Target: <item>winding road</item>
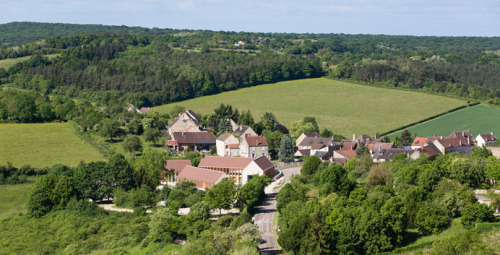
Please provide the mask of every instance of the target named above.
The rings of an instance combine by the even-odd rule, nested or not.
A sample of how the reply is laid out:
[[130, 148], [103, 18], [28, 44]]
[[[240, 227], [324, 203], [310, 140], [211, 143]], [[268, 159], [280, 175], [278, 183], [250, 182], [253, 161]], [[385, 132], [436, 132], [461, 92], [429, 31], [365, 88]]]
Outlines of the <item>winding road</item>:
[[276, 196], [281, 188], [283, 186], [277, 187], [277, 184], [282, 180], [284, 180], [283, 185], [290, 182], [290, 177], [295, 174], [300, 174], [300, 167], [291, 167], [293, 168], [280, 169], [283, 173], [283, 177], [277, 180], [268, 186], [265, 191], [266, 195], [266, 198], [262, 204], [258, 209], [256, 213], [253, 218], [254, 224], [256, 224], [259, 228], [262, 233], [263, 242], [259, 246], [259, 251], [265, 254], [278, 254], [280, 253], [277, 249], [273, 234], [273, 224], [274, 214], [276, 210]]

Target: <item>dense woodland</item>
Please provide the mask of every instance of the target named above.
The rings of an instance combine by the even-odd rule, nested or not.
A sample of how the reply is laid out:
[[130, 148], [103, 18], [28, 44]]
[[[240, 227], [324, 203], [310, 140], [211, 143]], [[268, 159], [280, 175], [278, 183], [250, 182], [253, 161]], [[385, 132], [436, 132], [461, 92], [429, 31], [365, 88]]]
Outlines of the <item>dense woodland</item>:
[[[89, 25], [50, 24], [38, 23], [9, 23], [0, 26], [7, 34], [0, 49], [0, 59], [29, 55], [33, 55], [32, 59], [16, 65], [6, 70], [0, 69], [1, 83], [10, 83], [19, 88], [33, 89], [43, 94], [54, 94], [85, 98], [97, 103], [103, 99], [105, 92], [117, 93], [123, 104], [133, 103], [139, 106], [152, 106], [245, 87], [280, 81], [323, 76], [380, 86], [423, 91], [483, 101], [494, 104], [500, 104], [500, 88], [498, 82], [500, 74], [500, 38], [470, 37], [433, 37], [366, 35], [247, 33], [136, 28]], [[59, 53], [59, 57], [49, 60], [41, 55]], [[234, 46], [238, 41], [244, 41], [246, 45]], [[24, 28], [15, 33], [8, 32], [20, 27]], [[33, 30], [39, 31], [35, 37], [29, 33]], [[217, 41], [228, 41], [222, 45]]]

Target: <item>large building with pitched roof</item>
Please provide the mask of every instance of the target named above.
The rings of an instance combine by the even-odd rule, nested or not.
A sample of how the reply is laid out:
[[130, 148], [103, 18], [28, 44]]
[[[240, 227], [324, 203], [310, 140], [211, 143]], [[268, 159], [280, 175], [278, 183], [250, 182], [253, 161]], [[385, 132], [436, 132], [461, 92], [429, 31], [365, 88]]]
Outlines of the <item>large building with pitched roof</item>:
[[187, 181], [195, 183], [196, 187], [200, 189], [207, 189], [211, 188], [218, 183], [223, 179], [227, 177], [224, 172], [207, 169], [198, 167], [186, 166], [182, 170], [177, 177], [177, 181], [180, 182]]
[[165, 172], [163, 178], [162, 178], [164, 182], [176, 182], [176, 178], [181, 171], [182, 171], [184, 167], [188, 166], [192, 166], [191, 160], [167, 160], [165, 164]]
[[168, 147], [173, 150], [182, 151], [194, 151], [209, 152], [211, 147], [216, 145], [216, 139], [215, 135], [211, 132], [174, 132], [171, 137], [171, 140], [165, 141], [165, 147]]
[[198, 125], [200, 119], [193, 111], [189, 110], [187, 110], [172, 121], [168, 126], [168, 131], [171, 137], [172, 137], [173, 133], [176, 132], [200, 132], [200, 129]]
[[222, 172], [226, 174], [226, 176], [237, 184], [245, 184], [254, 175], [265, 175], [271, 178], [274, 177], [275, 171], [275, 166], [267, 157], [263, 156], [257, 158], [241, 157], [231, 157], [209, 156], [205, 156], [199, 163], [198, 167]]
[[240, 140], [239, 153], [241, 157], [248, 157], [255, 158], [259, 157], [264, 156], [268, 158], [270, 157], [269, 152], [269, 146], [267, 141], [264, 136], [250, 135], [246, 135], [242, 137], [240, 137]]

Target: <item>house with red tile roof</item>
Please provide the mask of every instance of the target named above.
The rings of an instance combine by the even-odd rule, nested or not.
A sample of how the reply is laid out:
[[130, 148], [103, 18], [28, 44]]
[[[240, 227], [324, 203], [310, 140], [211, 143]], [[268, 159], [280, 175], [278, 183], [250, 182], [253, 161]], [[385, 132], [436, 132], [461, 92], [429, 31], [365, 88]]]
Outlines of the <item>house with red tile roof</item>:
[[275, 166], [267, 157], [263, 156], [257, 158], [241, 157], [230, 157], [210, 156], [206, 156], [202, 158], [198, 166], [202, 168], [209, 169], [222, 172], [226, 174], [228, 178], [235, 182], [237, 184], [244, 184], [254, 175], [265, 175], [271, 178], [274, 177], [275, 171]]
[[497, 138], [492, 134], [494, 133], [489, 133], [491, 134], [479, 134], [476, 138], [476, 140], [477, 146], [481, 147], [484, 146], [488, 146], [492, 144], [493, 143], [497, 142]]
[[428, 138], [426, 137], [415, 137], [415, 138], [411, 146], [412, 149], [418, 149], [424, 146], [425, 145], [427, 145], [427, 142]]
[[188, 110], [183, 113], [179, 114], [179, 116], [169, 123], [168, 128], [169, 135], [172, 137], [174, 132], [199, 132], [201, 131], [198, 125], [200, 119], [193, 111], [189, 110]]
[[170, 140], [165, 141], [165, 146], [172, 150], [181, 151], [188, 151], [209, 152], [211, 147], [216, 145], [216, 139], [215, 135], [211, 132], [173, 132]]
[[269, 146], [267, 140], [262, 136], [250, 135], [246, 135], [240, 138], [239, 155], [242, 157], [246, 157], [257, 158], [261, 156], [264, 156], [268, 158], [270, 157], [269, 152]]
[[216, 139], [217, 154], [220, 156], [230, 156], [232, 157], [239, 156], [239, 139], [232, 134], [230, 133], [226, 133], [221, 135]]
[[195, 183], [197, 188], [202, 189], [207, 189], [211, 188], [218, 183], [228, 176], [223, 172], [198, 167], [186, 166], [181, 170], [177, 177], [177, 182], [189, 181]]
[[355, 150], [347, 149], [343, 149], [339, 150], [334, 150], [333, 153], [332, 161], [337, 163], [341, 165], [344, 165], [348, 159], [356, 157], [356, 152]]
[[162, 178], [164, 182], [176, 182], [176, 178], [183, 168], [187, 166], [192, 166], [191, 160], [167, 160], [165, 164], [165, 169], [163, 178]]
[[417, 159], [423, 154], [429, 157], [434, 157], [440, 155], [442, 155], [441, 151], [432, 143], [428, 144], [427, 144], [417, 149], [412, 153], [410, 155], [411, 158], [415, 160]]

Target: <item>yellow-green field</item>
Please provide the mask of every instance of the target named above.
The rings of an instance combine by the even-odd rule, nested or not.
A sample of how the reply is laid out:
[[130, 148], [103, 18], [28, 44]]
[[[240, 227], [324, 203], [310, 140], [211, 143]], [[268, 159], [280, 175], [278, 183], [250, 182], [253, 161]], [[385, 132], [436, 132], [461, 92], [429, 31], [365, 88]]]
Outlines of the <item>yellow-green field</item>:
[[20, 213], [25, 213], [26, 209], [26, 204], [28, 200], [30, 191], [33, 184], [31, 183], [24, 183], [26, 184], [4, 185], [0, 185], [0, 219]]
[[[6, 70], [12, 66], [20, 62], [25, 61], [31, 58], [31, 56], [24, 56], [26, 57], [12, 58], [0, 60], [0, 68], [4, 68]], [[45, 55], [45, 57], [47, 57], [50, 59], [54, 58], [60, 55], [61, 54], [52, 54], [48, 55]]]
[[352, 133], [373, 135], [378, 132], [380, 133], [412, 123], [466, 104], [463, 100], [422, 93], [372, 87], [322, 78], [282, 82], [252, 87], [165, 105], [153, 108], [157, 111], [169, 113], [174, 105], [181, 105], [200, 114], [213, 113], [213, 109], [217, 107], [222, 103], [232, 105], [240, 110], [250, 110], [255, 119], [259, 120], [265, 111], [274, 113], [279, 122], [289, 127], [292, 122], [301, 119], [305, 116], [315, 116], [321, 129], [326, 128], [348, 137], [352, 137]]
[[0, 164], [4, 165], [10, 161], [14, 166], [19, 167], [26, 164], [36, 167], [47, 167], [56, 164], [62, 164], [72, 166], [76, 166], [82, 160], [86, 162], [101, 160], [105, 158], [93, 147], [81, 139], [75, 134], [72, 126], [68, 123], [48, 123], [46, 124], [0, 124]]

